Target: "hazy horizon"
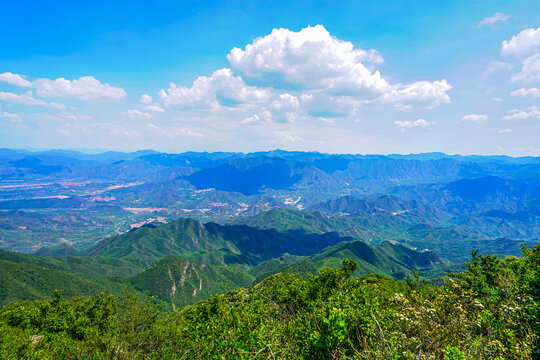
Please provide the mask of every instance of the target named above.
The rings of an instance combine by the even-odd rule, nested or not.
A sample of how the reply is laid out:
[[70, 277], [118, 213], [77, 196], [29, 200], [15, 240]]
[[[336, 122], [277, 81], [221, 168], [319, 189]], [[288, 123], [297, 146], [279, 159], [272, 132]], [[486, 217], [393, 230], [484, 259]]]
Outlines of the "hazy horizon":
[[211, 150], [170, 150], [172, 151], [162, 150], [162, 151], [150, 148], [143, 148], [132, 150], [98, 149], [76, 148], [0, 148], [0, 150], [26, 151], [30, 152], [67, 151], [71, 151], [89, 155], [98, 155], [103, 153], [112, 152], [124, 153], [128, 154], [140, 152], [151, 152], [171, 154], [179, 154], [191, 152], [198, 153], [228, 153], [249, 154], [281, 151], [285, 152], [318, 153], [326, 155], [340, 155], [363, 156], [373, 155], [388, 156], [396, 155], [397, 156], [411, 156], [420, 155], [439, 154], [451, 157], [454, 156], [473, 157], [477, 156], [482, 157], [503, 157], [520, 158], [527, 157], [540, 158], [538, 155], [529, 155], [515, 156], [503, 154], [458, 153], [448, 153], [437, 151], [402, 153], [356, 153], [334, 152], [329, 152], [301, 150], [290, 150], [277, 148], [248, 151], [233, 151]]

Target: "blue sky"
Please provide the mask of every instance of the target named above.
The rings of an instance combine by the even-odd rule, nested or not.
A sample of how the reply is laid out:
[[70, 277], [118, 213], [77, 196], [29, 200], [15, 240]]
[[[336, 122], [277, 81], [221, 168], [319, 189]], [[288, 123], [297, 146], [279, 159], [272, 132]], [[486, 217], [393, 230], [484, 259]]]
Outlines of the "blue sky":
[[529, 1], [341, 1], [212, 1], [96, 2], [50, 1], [21, 1], [0, 3], [0, 147], [29, 148], [93, 148], [122, 150], [153, 149], [172, 152], [192, 150], [219, 151], [248, 151], [280, 149], [349, 153], [403, 153], [437, 151], [468, 154], [540, 155], [540, 3]]

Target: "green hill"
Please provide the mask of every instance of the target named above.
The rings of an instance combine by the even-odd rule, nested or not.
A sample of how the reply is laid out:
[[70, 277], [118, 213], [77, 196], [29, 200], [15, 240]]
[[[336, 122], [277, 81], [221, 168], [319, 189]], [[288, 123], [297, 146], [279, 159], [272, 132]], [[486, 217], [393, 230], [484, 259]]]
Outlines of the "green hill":
[[315, 234], [296, 234], [282, 233], [272, 229], [267, 230], [255, 229], [245, 225], [228, 225], [224, 226], [213, 223], [204, 224], [192, 219], [180, 219], [155, 228], [144, 228], [122, 235], [106, 239], [87, 249], [83, 254], [87, 256], [97, 256], [112, 257], [124, 259], [140, 266], [147, 266], [167, 255], [177, 255], [187, 259], [211, 265], [237, 265], [248, 267], [279, 256], [285, 253], [295, 255], [306, 256], [317, 252], [328, 246], [336, 244], [347, 239], [340, 237], [337, 233]]
[[212, 295], [224, 293], [236, 288], [249, 286], [253, 281], [253, 277], [243, 270], [235, 267], [215, 266], [195, 263], [174, 255], [168, 255], [138, 274], [129, 279], [129, 283], [134, 289], [139, 290], [146, 294], [151, 295], [173, 306], [181, 307], [208, 298]]
[[255, 284], [259, 283], [269, 276], [279, 273], [290, 273], [299, 275], [304, 279], [310, 274], [314, 275], [318, 274], [318, 270], [316, 266], [308, 260], [301, 260], [292, 264], [284, 265], [272, 270], [261, 274], [256, 278], [254, 282]]
[[117, 292], [109, 287], [101, 286], [78, 275], [64, 271], [23, 263], [17, 263], [0, 259], [0, 304], [6, 304], [13, 301], [20, 300], [33, 300], [49, 296], [57, 289], [61, 289], [64, 295], [68, 297], [79, 295], [83, 296], [96, 295], [100, 292]]
[[403, 279], [413, 270], [417, 271], [421, 274], [435, 269], [450, 265], [450, 263], [431, 252], [418, 252], [407, 248], [399, 244], [395, 245], [387, 242], [375, 247], [360, 241], [354, 241], [350, 242], [344, 242], [334, 246], [320, 253], [310, 257], [307, 259], [311, 262], [319, 269], [325, 266], [332, 267], [339, 267], [342, 259], [346, 257], [354, 259], [359, 265], [354, 275], [361, 275], [369, 273], [376, 273], [392, 277], [398, 279]]
[[316, 212], [313, 213], [309, 212], [286, 208], [274, 208], [254, 216], [235, 219], [233, 224], [243, 224], [260, 229], [274, 229], [280, 232], [299, 230], [308, 233], [314, 233], [321, 234], [335, 231], [341, 227], [338, 221], [324, 216]]
[[4, 250], [0, 250], [0, 260], [4, 260], [16, 263], [20, 263], [38, 266], [51, 269], [66, 271], [85, 276], [95, 277], [98, 276], [128, 276], [136, 274], [144, 268], [116, 258], [96, 257], [68, 256], [50, 257], [45, 257], [18, 253]]

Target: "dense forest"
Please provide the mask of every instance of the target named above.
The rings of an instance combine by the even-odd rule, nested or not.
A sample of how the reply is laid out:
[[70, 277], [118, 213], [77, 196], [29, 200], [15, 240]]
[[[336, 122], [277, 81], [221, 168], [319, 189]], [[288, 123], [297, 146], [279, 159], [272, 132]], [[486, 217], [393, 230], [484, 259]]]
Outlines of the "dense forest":
[[401, 281], [374, 274], [357, 277], [351, 276], [358, 265], [353, 259], [344, 258], [340, 268], [323, 267], [317, 275], [306, 274], [305, 278], [293, 273], [279, 273], [268, 277], [255, 286], [231, 291], [174, 311], [165, 311], [150, 298], [143, 299], [126, 289], [121, 297], [103, 293], [98, 296], [64, 298], [59, 290], [42, 300], [13, 302], [0, 308], [0, 357], [7, 359], [23, 358], [36, 359], [130, 359], [135, 358], [224, 359], [540, 359], [540, 245], [522, 247], [523, 257], [484, 255], [474, 252], [465, 272], [451, 273], [439, 281], [424, 280], [416, 273]]

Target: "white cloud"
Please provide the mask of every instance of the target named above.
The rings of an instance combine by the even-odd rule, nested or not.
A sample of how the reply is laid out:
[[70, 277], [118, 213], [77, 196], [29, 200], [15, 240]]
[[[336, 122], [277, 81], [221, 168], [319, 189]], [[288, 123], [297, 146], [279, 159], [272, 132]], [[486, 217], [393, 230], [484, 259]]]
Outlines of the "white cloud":
[[269, 105], [270, 106], [264, 108], [260, 113], [244, 118], [241, 123], [244, 124], [260, 124], [272, 121], [279, 123], [292, 123], [305, 111], [300, 109], [300, 100], [295, 96], [288, 93], [284, 93], [277, 96]]
[[165, 110], [160, 106], [155, 104], [152, 104], [144, 106], [144, 110], [156, 112], [165, 112]]
[[502, 102], [503, 100], [502, 98], [498, 97], [493, 97], [491, 100], [494, 102]]
[[346, 116], [355, 114], [357, 108], [363, 104], [361, 102], [352, 97], [340, 96], [332, 96], [322, 92], [313, 92], [311, 93], [305, 93], [299, 96], [302, 107], [304, 108], [308, 115], [320, 118], [333, 118]]
[[540, 90], [537, 88], [530, 88], [528, 89], [522, 88], [515, 90], [510, 93], [511, 96], [515, 96], [524, 97], [528, 96], [535, 97], [540, 97]]
[[519, 57], [524, 57], [536, 52], [536, 51], [540, 50], [540, 28], [535, 29], [531, 28], [527, 28], [514, 36], [509, 40], [502, 41], [502, 47], [501, 52], [503, 55]]
[[374, 97], [386, 90], [389, 85], [381, 76], [379, 72], [369, 69], [375, 64], [383, 63], [382, 57], [374, 50], [355, 49], [352, 43], [332, 37], [321, 24], [314, 27], [308, 27], [296, 32], [285, 29], [274, 29], [269, 35], [256, 39], [252, 44], [248, 44], [245, 49], [233, 48], [227, 57], [233, 69], [242, 73], [252, 82], [260, 85], [293, 90], [323, 90], [335, 93], [362, 94], [367, 97]]
[[513, 130], [509, 128], [504, 128], [506, 129], [502, 129], [497, 132], [500, 134], [508, 134], [513, 133]]
[[491, 26], [498, 22], [506, 22], [511, 16], [500, 12], [496, 12], [496, 13], [489, 17], [487, 17], [483, 19], [478, 23], [477, 27], [479, 28], [486, 25]]
[[206, 107], [217, 108], [221, 106], [233, 106], [242, 103], [257, 101], [268, 98], [270, 94], [268, 90], [246, 85], [241, 77], [233, 75], [231, 69], [224, 68], [216, 71], [209, 77], [203, 76], [196, 79], [191, 87], [178, 86], [172, 82], [166, 92], [163, 88], [158, 95], [160, 99], [166, 106], [189, 107]]
[[424, 119], [421, 118], [414, 121], [404, 120], [406, 121], [394, 121], [394, 124], [403, 129], [408, 128], [423, 128], [428, 127], [435, 124], [434, 122], [429, 122]]
[[93, 117], [89, 115], [70, 114], [60, 114], [63, 118], [73, 120], [91, 120]]
[[310, 94], [321, 93], [334, 97], [348, 97], [357, 102], [356, 107], [363, 101], [373, 101], [394, 102], [398, 108], [424, 107], [431, 108], [450, 101], [447, 91], [452, 88], [444, 79], [432, 82], [421, 81], [410, 84], [389, 84], [374, 67], [384, 61], [377, 51], [355, 48], [352, 43], [335, 38], [321, 25], [313, 27], [308, 27], [296, 32], [285, 29], [274, 29], [269, 35], [256, 39], [244, 49], [233, 48], [227, 57], [233, 69], [243, 75], [248, 83], [260, 86], [268, 86], [278, 89], [287, 89], [291, 91], [302, 91]]
[[467, 121], [479, 123], [487, 121], [488, 117], [487, 115], [481, 114], [470, 114], [462, 116], [461, 120], [463, 121]]
[[54, 80], [44, 78], [38, 79], [32, 84], [36, 89], [39, 96], [47, 97], [66, 98], [74, 98], [86, 100], [90, 100], [103, 98], [114, 99], [124, 99], [127, 95], [123, 88], [114, 87], [107, 83], [102, 83], [93, 77], [91, 76], [80, 77], [78, 80], [69, 80], [62, 78]]
[[140, 98], [139, 101], [140, 103], [145, 104], [144, 109], [145, 110], [155, 112], [165, 112], [165, 111], [159, 104], [155, 103], [153, 103], [153, 100], [151, 96], [147, 94], [143, 94]]
[[82, 77], [77, 80], [67, 80], [63, 78], [59, 78], [55, 80], [44, 78], [40, 78], [33, 82], [26, 80], [22, 75], [5, 72], [0, 75], [0, 81], [7, 82], [14, 85], [22, 87], [32, 87], [36, 89], [37, 95], [44, 97], [69, 98], [74, 98], [86, 100], [91, 99], [105, 98], [120, 99], [125, 98], [127, 94], [122, 88], [114, 87], [106, 83], [102, 83], [93, 77], [89, 76]]
[[151, 96], [147, 94], [143, 94], [138, 101], [144, 104], [148, 104], [152, 103], [153, 100]]
[[278, 98], [271, 103], [270, 108], [274, 121], [279, 122], [294, 122], [297, 116], [297, 111], [300, 106], [298, 98], [288, 93], [285, 93], [278, 96]]
[[49, 103], [44, 101], [40, 99], [36, 99], [33, 95], [31, 91], [30, 91], [25, 94], [21, 95], [9, 92], [0, 92], [0, 101], [4, 101], [17, 104], [37, 106], [42, 106], [61, 110], [65, 109], [65, 105], [58, 103]]
[[512, 82], [520, 82], [527, 83], [536, 82], [540, 82], [540, 52], [527, 58], [523, 61], [522, 70], [518, 73], [514, 74], [511, 78]]
[[17, 122], [21, 122], [22, 120], [19, 114], [13, 114], [5, 112], [0, 112], [0, 118], [6, 119], [9, 120], [14, 123]]
[[395, 103], [397, 108], [409, 109], [415, 107], [419, 107], [432, 108], [441, 104], [450, 102], [450, 98], [446, 92], [453, 88], [445, 80], [431, 82], [427, 81], [422, 81], [406, 85], [399, 85], [393, 86], [391, 90], [384, 96], [384, 101], [392, 102]]
[[5, 82], [21, 87], [31, 87], [32, 83], [29, 81], [23, 78], [22, 76], [18, 74], [14, 74], [10, 72], [6, 72], [1, 74], [0, 75], [0, 82]]
[[507, 111], [507, 115], [502, 118], [505, 120], [517, 120], [536, 119], [540, 119], [540, 109], [536, 106], [532, 106], [524, 109], [515, 109]]
[[[355, 48], [352, 43], [335, 38], [320, 24], [296, 32], [285, 29], [274, 29], [269, 35], [255, 39], [243, 49], [233, 48], [227, 56], [232, 68], [219, 69], [209, 76], [199, 76], [190, 87], [171, 83], [168, 88], [159, 91], [158, 96], [162, 106], [175, 107], [197, 111], [204, 110], [235, 111], [244, 124], [259, 124], [267, 121], [288, 122], [311, 118], [331, 122], [328, 118], [354, 116], [359, 108], [368, 103], [390, 103], [401, 109], [431, 108], [451, 101], [447, 92], [452, 88], [445, 79], [434, 81], [420, 81], [409, 84], [389, 84], [374, 67], [384, 61], [377, 51]], [[150, 96], [143, 95], [139, 101], [155, 106]]]
[[260, 124], [264, 124], [270, 122], [272, 119], [272, 115], [269, 110], [265, 109], [259, 114], [255, 114], [251, 116], [244, 118], [241, 122], [242, 124], [251, 125]]
[[135, 109], [131, 109], [133, 110], [128, 110], [120, 113], [120, 115], [126, 117], [134, 119], [151, 119], [152, 117], [152, 115], [148, 113], [144, 112], [140, 112], [142, 111]]

